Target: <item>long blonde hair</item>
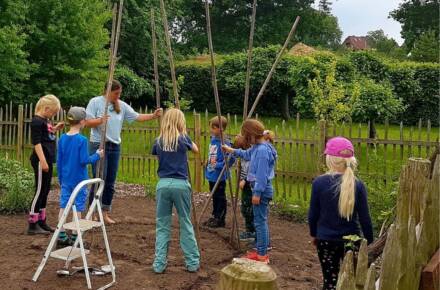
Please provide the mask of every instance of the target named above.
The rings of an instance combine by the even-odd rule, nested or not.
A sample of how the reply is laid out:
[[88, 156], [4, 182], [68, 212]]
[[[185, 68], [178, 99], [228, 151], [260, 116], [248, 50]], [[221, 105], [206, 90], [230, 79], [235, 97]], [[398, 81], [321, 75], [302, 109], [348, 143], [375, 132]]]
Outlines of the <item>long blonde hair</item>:
[[61, 106], [59, 99], [56, 96], [52, 95], [45, 95], [39, 99], [35, 107], [35, 114], [41, 113], [47, 108], [49, 108], [55, 110], [60, 110]]
[[340, 185], [339, 186], [340, 193], [339, 198], [339, 213], [341, 217], [345, 218], [349, 221], [353, 215], [355, 202], [355, 192], [356, 178], [355, 173], [357, 165], [357, 161], [355, 157], [345, 158], [326, 155], [326, 164], [329, 169], [328, 174], [334, 174], [344, 172], [342, 176]]
[[173, 108], [169, 108], [165, 113], [161, 121], [161, 125], [159, 139], [159, 144], [163, 151], [172, 152], [177, 151], [178, 144], [178, 140], [181, 135], [186, 135], [186, 125], [185, 116], [181, 110]]

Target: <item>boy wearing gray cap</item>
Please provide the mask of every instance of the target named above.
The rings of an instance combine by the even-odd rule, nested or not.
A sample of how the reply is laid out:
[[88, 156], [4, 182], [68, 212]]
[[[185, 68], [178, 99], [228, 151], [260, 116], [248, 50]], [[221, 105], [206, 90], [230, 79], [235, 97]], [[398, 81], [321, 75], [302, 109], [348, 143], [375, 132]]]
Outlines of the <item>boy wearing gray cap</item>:
[[[62, 135], [58, 143], [57, 166], [58, 177], [61, 189], [60, 196], [60, 206], [59, 219], [62, 217], [64, 210], [75, 187], [82, 181], [89, 179], [87, 167], [88, 164], [93, 164], [103, 157], [103, 151], [99, 150], [95, 153], [89, 156], [88, 149], [88, 141], [86, 137], [80, 134], [81, 130], [85, 124], [86, 112], [85, 108], [79, 107], [73, 107], [68, 111], [67, 118], [68, 123], [71, 129], [66, 133]], [[87, 188], [83, 188], [78, 194], [75, 200], [75, 204], [79, 218], [81, 212], [85, 210], [87, 197]], [[58, 237], [57, 246], [62, 247], [70, 245], [76, 240], [76, 233], [72, 233], [72, 238], [68, 237], [64, 229], [62, 228]]]

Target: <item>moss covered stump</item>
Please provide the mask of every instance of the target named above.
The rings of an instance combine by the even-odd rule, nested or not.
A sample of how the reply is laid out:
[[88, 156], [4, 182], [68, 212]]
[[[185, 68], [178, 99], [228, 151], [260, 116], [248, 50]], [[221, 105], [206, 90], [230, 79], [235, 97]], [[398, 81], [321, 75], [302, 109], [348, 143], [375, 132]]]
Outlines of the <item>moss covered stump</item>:
[[220, 280], [218, 286], [218, 290], [276, 290], [278, 289], [276, 281], [277, 276], [271, 267], [263, 263], [241, 258], [235, 258], [231, 264], [223, 268], [220, 273]]

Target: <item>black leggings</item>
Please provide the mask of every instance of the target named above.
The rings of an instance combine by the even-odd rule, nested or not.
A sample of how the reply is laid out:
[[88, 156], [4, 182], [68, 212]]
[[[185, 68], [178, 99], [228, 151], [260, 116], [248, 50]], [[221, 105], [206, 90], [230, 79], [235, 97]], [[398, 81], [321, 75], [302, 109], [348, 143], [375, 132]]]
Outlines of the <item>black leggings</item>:
[[340, 265], [344, 257], [345, 251], [344, 241], [333, 241], [319, 240], [317, 246], [318, 255], [320, 262], [324, 281], [323, 286], [323, 290], [332, 290], [336, 289]]
[[[53, 170], [53, 164], [48, 162], [49, 168], [48, 172], [42, 171], [40, 165], [39, 167], [39, 162], [38, 158], [31, 158], [31, 164], [33, 168], [35, 176], [35, 192], [33, 200], [30, 211], [30, 214], [38, 214], [40, 210], [46, 208], [48, 195], [50, 191], [51, 182]], [[39, 191], [39, 177], [41, 171], [41, 186]]]
[[[213, 217], [222, 221], [226, 221], [225, 220], [227, 209], [226, 188], [226, 181], [220, 181], [218, 186], [216, 190], [213, 195], [213, 208], [212, 215]], [[209, 182], [209, 187], [211, 191], [214, 188], [215, 182]]]

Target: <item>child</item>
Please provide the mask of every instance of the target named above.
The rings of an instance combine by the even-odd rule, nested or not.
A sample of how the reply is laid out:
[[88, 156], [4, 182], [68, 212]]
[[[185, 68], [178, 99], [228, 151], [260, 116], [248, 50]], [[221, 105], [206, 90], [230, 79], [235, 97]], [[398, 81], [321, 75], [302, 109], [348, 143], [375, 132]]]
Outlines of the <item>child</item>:
[[324, 280], [323, 290], [336, 289], [337, 281], [340, 265], [345, 253], [343, 237], [347, 235], [360, 235], [359, 222], [363, 233], [369, 244], [373, 241], [373, 231], [368, 206], [366, 189], [362, 181], [356, 178], [355, 173], [357, 162], [354, 156], [354, 148], [350, 141], [341, 137], [337, 137], [328, 141], [325, 151], [326, 157], [326, 163], [329, 170], [327, 174], [321, 175], [314, 180], [312, 186], [312, 193], [308, 218], [310, 233], [313, 239], [313, 243], [317, 248]]
[[[209, 188], [211, 192], [225, 164], [225, 158], [221, 148], [221, 142], [220, 135], [221, 137], [220, 121], [218, 117], [214, 117], [209, 121], [211, 137], [209, 148], [208, 160], [205, 172], [205, 176], [209, 183]], [[226, 190], [226, 179], [230, 172], [225, 172], [222, 177], [213, 195], [213, 206], [212, 217], [203, 224], [213, 228], [225, 227], [225, 221], [227, 209], [227, 202], [225, 190]], [[225, 117], [221, 116], [221, 125], [223, 133], [226, 130], [228, 121]], [[232, 166], [235, 160], [234, 158], [230, 158], [229, 166]], [[231, 146], [230, 141], [225, 139], [224, 141], [226, 145]]]
[[[61, 189], [59, 205], [60, 203], [59, 220], [62, 216], [65, 208], [75, 187], [81, 182], [88, 179], [88, 174], [87, 165], [96, 163], [103, 155], [103, 151], [99, 150], [94, 154], [89, 157], [88, 148], [88, 139], [79, 133], [85, 124], [86, 114], [85, 108], [79, 107], [73, 107], [68, 111], [67, 118], [71, 130], [61, 136], [58, 144], [57, 165], [58, 177]], [[78, 212], [78, 217], [81, 218], [81, 212], [85, 210], [87, 197], [87, 188], [83, 187], [75, 199], [75, 205]], [[58, 237], [57, 246], [61, 247], [73, 244], [76, 239], [76, 233], [72, 233], [72, 238], [69, 238], [62, 227]]]
[[58, 98], [53, 95], [47, 95], [40, 98], [36, 105], [35, 112], [31, 122], [31, 141], [34, 147], [30, 157], [30, 161], [34, 171], [35, 177], [35, 182], [36, 190], [31, 207], [28, 220], [28, 229], [27, 233], [30, 235], [39, 234], [48, 234], [54, 230], [46, 224], [46, 211], [47, 197], [49, 193], [56, 153], [56, 139], [55, 132], [64, 128], [64, 123], [61, 122], [54, 126], [48, 121], [59, 112], [61, 107]]
[[250, 160], [249, 169], [247, 179], [250, 182], [252, 190], [252, 199], [254, 220], [254, 224], [256, 229], [257, 251], [251, 251], [244, 257], [269, 264], [269, 257], [267, 253], [269, 242], [269, 233], [267, 220], [268, 216], [268, 207], [273, 195], [272, 179], [274, 178], [274, 168], [277, 157], [277, 153], [275, 149], [270, 143], [265, 141], [264, 136], [264, 125], [256, 119], [248, 119], [243, 124], [241, 130], [241, 134], [245, 139], [247, 143], [253, 145], [250, 149], [246, 150], [238, 149], [233, 149], [228, 146], [223, 146], [224, 151], [232, 153], [245, 160]]
[[[249, 168], [249, 161], [242, 159], [241, 162], [240, 175], [239, 173], [240, 179], [239, 186], [242, 192], [241, 199], [241, 212], [245, 220], [245, 227], [246, 231], [240, 233], [240, 240], [243, 241], [255, 240], [255, 228], [253, 218], [254, 220], [252, 205], [252, 191], [250, 183], [247, 181], [247, 177]], [[249, 146], [243, 136], [237, 135], [234, 144], [234, 148], [246, 150]]]
[[191, 211], [191, 186], [188, 180], [188, 166], [187, 151], [191, 151], [198, 154], [198, 147], [191, 140], [187, 134], [184, 114], [179, 109], [168, 109], [161, 121], [160, 135], [156, 140], [153, 146], [152, 154], [157, 156], [159, 161], [158, 174], [160, 179], [157, 185], [156, 194], [156, 233], [155, 256], [153, 267], [153, 271], [159, 274], [165, 271], [167, 264], [167, 259], [168, 247], [170, 240], [170, 231], [173, 205], [175, 206], [179, 218], [180, 232], [180, 245], [183, 251], [185, 259], [186, 267], [189, 272], [197, 272], [200, 264], [200, 256], [190, 215]]

